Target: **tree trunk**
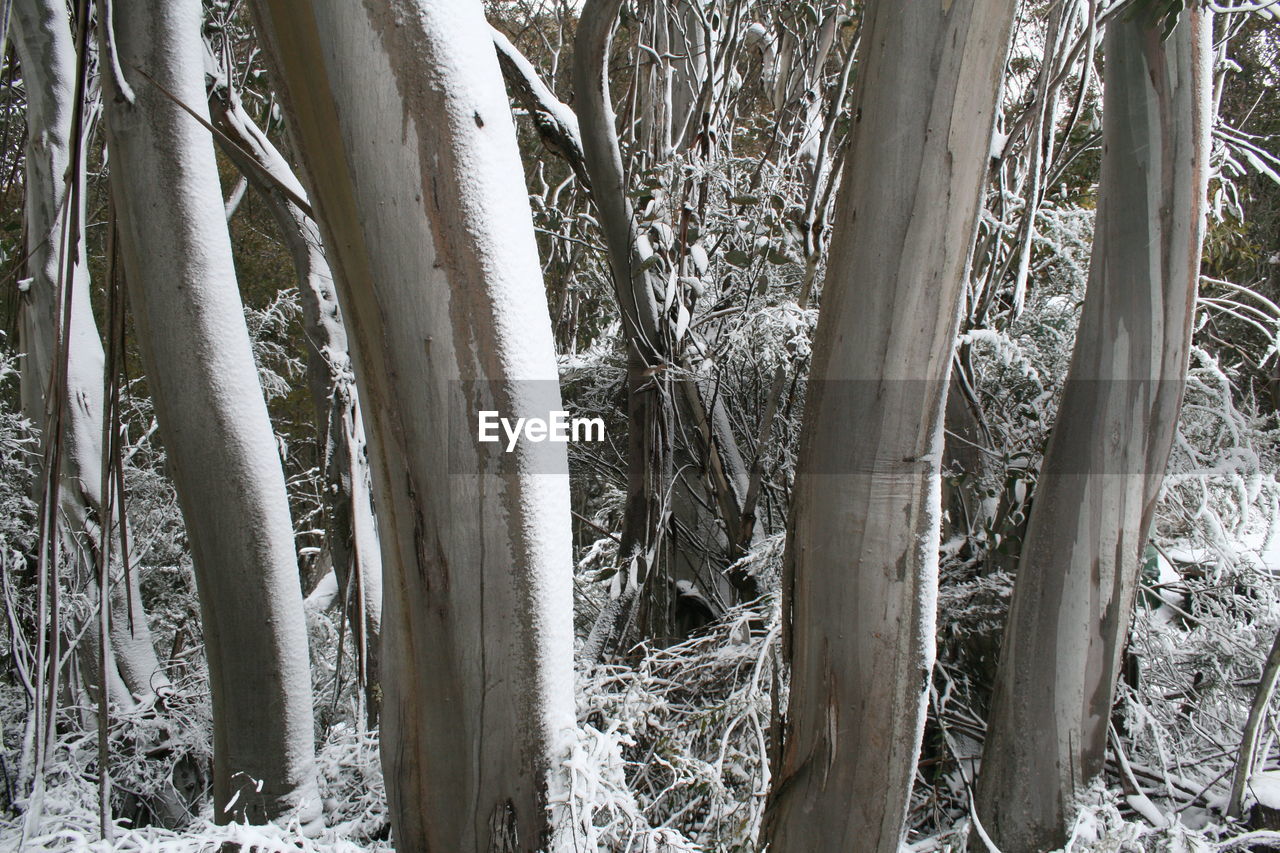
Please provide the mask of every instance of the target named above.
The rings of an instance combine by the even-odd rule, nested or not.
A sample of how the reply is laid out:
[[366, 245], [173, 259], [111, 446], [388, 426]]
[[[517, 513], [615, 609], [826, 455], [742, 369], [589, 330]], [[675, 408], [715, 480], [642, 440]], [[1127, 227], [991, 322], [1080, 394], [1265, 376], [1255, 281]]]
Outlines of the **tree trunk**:
[[[574, 49], [573, 70], [583, 157], [608, 256], [628, 354], [627, 397], [627, 494], [619, 552], [621, 583], [611, 610], [605, 614], [587, 649], [604, 651], [606, 633], [624, 648], [641, 639], [671, 642], [682, 638], [674, 630], [675, 584], [687, 581], [714, 600], [751, 599], [759, 594], [751, 578], [737, 575], [726, 582], [723, 571], [738, 536], [747, 472], [714, 381], [689, 369], [682, 358], [684, 328], [670, 316], [679, 295], [660, 308], [654, 294], [675, 285], [679, 260], [665, 253], [659, 259], [639, 234], [630, 200], [606, 74], [613, 29], [622, 0], [587, 0], [579, 22]], [[647, 137], [664, 140], [656, 148], [670, 151], [668, 66], [654, 62], [653, 80], [663, 81], [656, 96], [646, 95]], [[664, 5], [652, 13], [663, 34], [670, 23]]]
[[1163, 43], [1160, 25], [1113, 19], [1107, 31], [1102, 177], [1088, 292], [1056, 425], [1043, 461], [1004, 638], [977, 792], [978, 814], [994, 843], [1006, 850], [1050, 849], [1064, 844], [1074, 798], [1101, 772], [1116, 679], [1135, 595], [1140, 559], [1175, 430], [1187, 364], [1203, 234], [1208, 168], [1211, 81], [1209, 16], [1198, 9], [1190, 9]]
[[[123, 516], [117, 512], [110, 525], [102, 524], [105, 514], [101, 492], [104, 352], [92, 311], [83, 229], [83, 193], [79, 195], [78, 233], [68, 233], [72, 219], [66, 207], [70, 180], [84, 182], [83, 157], [76, 175], [67, 175], [74, 132], [72, 121], [76, 66], [70, 23], [65, 4], [56, 0], [17, 0], [13, 7], [14, 43], [22, 65], [27, 101], [28, 144], [26, 153], [25, 214], [28, 277], [18, 299], [19, 346], [25, 357], [20, 390], [24, 412], [41, 430], [45, 441], [51, 440], [47, 394], [51, 388], [62, 321], [61, 285], [68, 266], [71, 303], [66, 384], [62, 391], [60, 531], [76, 566], [78, 585], [95, 591], [97, 555]], [[114, 666], [108, 674], [111, 700], [126, 706], [169, 685], [154, 650], [135, 571], [110, 589], [110, 639]], [[96, 624], [85, 631], [86, 649], [99, 645]], [[74, 254], [71, 265], [65, 264], [64, 248]]]
[[310, 674], [298, 571], [282, 467], [255, 368], [238, 292], [210, 134], [183, 107], [206, 113], [199, 0], [152, 0], [114, 6], [114, 41], [104, 32], [103, 55], [116, 50], [124, 79], [105, 73], [106, 112], [112, 188], [119, 216], [121, 249], [139, 342], [171, 473], [185, 520], [199, 589], [213, 708], [215, 819], [262, 822], [298, 805], [303, 825], [320, 819], [314, 762]]
[[[671, 515], [670, 486], [674, 472], [674, 386], [671, 380], [658, 305], [636, 241], [632, 206], [628, 198], [607, 76], [607, 60], [621, 0], [588, 0], [579, 19], [573, 58], [573, 75], [585, 162], [609, 258], [615, 292], [627, 345], [627, 489], [618, 556], [622, 582], [616, 586], [617, 597], [602, 619], [605, 634], [620, 640], [626, 636], [642, 586], [655, 586], [649, 593], [660, 600], [644, 610], [643, 620], [649, 624], [639, 635], [661, 632], [669, 598], [665, 584], [657, 579], [662, 540]], [[607, 643], [593, 639], [588, 646], [604, 651]]]
[[791, 664], [790, 706], [764, 834], [772, 853], [820, 850], [898, 851], [915, 771], [934, 652], [934, 607], [937, 583], [943, 410], [953, 346], [1015, 2], [1007, 0], [881, 2], [866, 4], [848, 162], [838, 203], [799, 454], [783, 586], [784, 642]]
[[1257, 752], [1278, 679], [1280, 679], [1280, 633], [1278, 633], [1268, 654], [1252, 700], [1238, 751], [1226, 813], [1228, 817], [1237, 820], [1241, 817], [1245, 791], [1257, 763]]
[[511, 454], [475, 441], [478, 411], [541, 417], [560, 406], [555, 356], [514, 127], [489, 31], [479, 3], [390, 0], [376, 2], [258, 0], [254, 8], [303, 159], [351, 340], [372, 457], [384, 566], [383, 651], [383, 763], [395, 837], [402, 850], [478, 852], [561, 850], [552, 834], [567, 787], [559, 775], [573, 718], [570, 520], [566, 454], [563, 445], [518, 442]]
[[253, 121], [224, 77], [210, 92], [211, 119], [222, 134], [223, 150], [265, 200], [295, 264], [308, 348], [307, 376], [316, 412], [316, 426], [322, 452], [325, 481], [326, 539], [338, 584], [338, 598], [346, 601], [370, 726], [377, 726], [380, 702], [378, 669], [382, 598], [382, 567], [371, 494], [371, 480], [358, 399], [346, 333], [317, 224], [290, 196], [305, 203], [307, 195], [284, 158]]

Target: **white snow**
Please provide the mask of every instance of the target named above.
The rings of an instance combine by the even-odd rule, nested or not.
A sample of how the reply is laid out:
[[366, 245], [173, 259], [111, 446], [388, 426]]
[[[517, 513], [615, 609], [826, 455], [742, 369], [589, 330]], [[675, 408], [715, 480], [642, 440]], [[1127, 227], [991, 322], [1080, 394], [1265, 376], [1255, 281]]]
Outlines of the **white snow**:
[[1280, 771], [1261, 771], [1253, 774], [1248, 781], [1248, 790], [1258, 804], [1266, 808], [1275, 809], [1280, 809]]

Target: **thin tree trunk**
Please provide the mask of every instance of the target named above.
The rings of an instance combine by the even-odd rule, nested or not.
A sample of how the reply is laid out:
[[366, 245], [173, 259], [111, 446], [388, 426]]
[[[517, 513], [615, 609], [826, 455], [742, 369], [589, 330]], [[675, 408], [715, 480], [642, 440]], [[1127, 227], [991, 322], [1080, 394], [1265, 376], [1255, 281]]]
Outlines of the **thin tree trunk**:
[[307, 375], [316, 413], [316, 426], [324, 458], [326, 539], [339, 588], [339, 598], [346, 600], [370, 725], [377, 725], [380, 702], [378, 669], [382, 597], [382, 568], [371, 495], [371, 480], [358, 399], [346, 333], [318, 226], [289, 196], [305, 201], [307, 195], [285, 160], [243, 108], [238, 95], [224, 81], [210, 91], [210, 112], [224, 151], [265, 200], [294, 261], [308, 347]]
[[573, 725], [570, 518], [565, 446], [518, 442], [512, 454], [475, 440], [478, 410], [500, 411], [504, 417], [541, 416], [560, 405], [552, 336], [511, 114], [481, 3], [374, 0], [361, 5], [339, 0], [258, 0], [253, 7], [299, 145], [351, 341], [372, 457], [385, 574], [383, 620], [383, 764], [395, 837], [402, 850], [478, 852], [562, 850], [552, 833], [568, 790], [559, 773]]
[[120, 242], [137, 334], [172, 476], [185, 520], [200, 596], [213, 711], [215, 820], [270, 820], [296, 806], [304, 826], [320, 819], [314, 762], [310, 674], [298, 571], [282, 467], [255, 368], [237, 286], [210, 134], [175, 99], [198, 114], [206, 113], [199, 0], [152, 0], [114, 6], [115, 31], [103, 30], [103, 56], [116, 50], [123, 79], [105, 73], [106, 111], [112, 189], [118, 210]]
[[784, 642], [792, 673], [781, 759], [775, 773], [764, 835], [772, 853], [821, 850], [898, 851], [915, 771], [933, 659], [944, 397], [1015, 4], [1014, 0], [884, 1], [866, 5], [848, 161], [838, 202], [803, 426], [783, 583]]
[[[76, 59], [67, 7], [57, 0], [16, 0], [12, 12], [14, 44], [22, 64], [27, 100], [28, 143], [26, 157], [25, 212], [29, 276], [17, 302], [20, 348], [25, 355], [20, 392], [25, 413], [49, 441], [47, 413], [61, 319], [60, 284], [65, 268], [64, 251], [74, 253], [70, 276], [71, 304], [66, 385], [62, 390], [62, 436], [60, 506], [61, 538], [75, 558], [76, 576], [86, 590], [94, 592], [97, 556], [112, 528], [101, 523], [105, 515], [101, 491], [104, 352], [92, 311], [83, 231], [68, 234], [68, 179], [84, 183], [83, 157], [78, 174], [67, 176], [73, 136], [72, 120]], [[126, 706], [169, 685], [155, 652], [135, 571], [110, 589], [110, 637], [113, 663], [108, 674], [111, 700]], [[99, 634], [95, 626], [85, 633], [86, 649], [97, 649]], [[111, 524], [123, 523], [123, 515], [116, 510]]]
[[977, 813], [994, 842], [1005, 850], [1051, 849], [1064, 843], [1074, 800], [1102, 770], [1116, 678], [1131, 616], [1140, 560], [1173, 438], [1184, 385], [1203, 236], [1207, 185], [1211, 79], [1209, 17], [1194, 7], [1185, 12], [1169, 40], [1161, 42], [1161, 25], [1113, 18], [1105, 38], [1104, 154], [1088, 293], [1056, 425], [1042, 464], [1004, 638], [977, 791]]
[[[627, 345], [627, 492], [618, 557], [623, 580], [612, 612], [605, 617], [619, 622], [631, 610], [630, 603], [657, 570], [661, 540], [670, 516], [669, 488], [673, 475], [673, 387], [662, 337], [659, 308], [635, 240], [633, 211], [628, 197], [607, 77], [607, 60], [621, 0], [587, 0], [579, 20], [573, 59], [573, 74], [584, 155], [602, 231], [609, 254], [614, 287]], [[624, 626], [615, 623], [607, 631], [612, 635], [621, 634]]]
[[1245, 789], [1254, 771], [1262, 728], [1265, 722], [1280, 674], [1280, 634], [1277, 634], [1268, 655], [1258, 683], [1243, 732], [1235, 766], [1227, 811], [1228, 817], [1237, 819], [1241, 818]]
[[[627, 402], [627, 493], [619, 551], [621, 582], [618, 597], [602, 617], [602, 631], [625, 647], [639, 638], [673, 641], [674, 582], [690, 581], [715, 598], [736, 596], [724, 585], [723, 568], [737, 539], [748, 475], [714, 382], [699, 376], [672, 377], [687, 370], [680, 355], [683, 347], [669, 313], [677, 295], [660, 308], [654, 293], [675, 285], [676, 276], [663, 277], [679, 261], [665, 256], [658, 264], [640, 238], [629, 198], [606, 72], [613, 28], [621, 6], [620, 0], [588, 0], [579, 19], [573, 65], [583, 156], [610, 261], [613, 282], [628, 351]], [[664, 88], [655, 98], [646, 94], [647, 137], [667, 140], [668, 91]], [[759, 595], [750, 577], [729, 577], [741, 600]], [[593, 653], [607, 649], [598, 635], [587, 646]], [[653, 13], [665, 32], [667, 13]], [[708, 551], [720, 555], [713, 565], [706, 557]], [[667, 80], [659, 67], [654, 79]], [[669, 140], [654, 144], [669, 150]]]

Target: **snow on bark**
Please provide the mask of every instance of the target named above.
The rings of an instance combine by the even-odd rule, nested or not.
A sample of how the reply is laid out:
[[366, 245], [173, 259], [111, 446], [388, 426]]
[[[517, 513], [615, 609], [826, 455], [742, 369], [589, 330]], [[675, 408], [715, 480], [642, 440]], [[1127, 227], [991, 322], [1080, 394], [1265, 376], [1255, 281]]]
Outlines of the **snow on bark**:
[[820, 850], [898, 851], [914, 777], [932, 668], [938, 563], [941, 441], [945, 394], [1003, 67], [1016, 4], [1013, 0], [955, 0], [949, 4], [879, 2], [866, 4], [850, 150], [838, 202], [799, 452], [783, 587], [784, 641], [792, 675], [784, 738], [763, 835], [773, 853]]
[[[689, 314], [682, 302], [673, 316], [671, 299], [660, 308], [655, 293], [671, 293], [679, 261], [666, 252], [658, 259], [638, 227], [630, 199], [606, 72], [613, 28], [622, 6], [620, 0], [590, 0], [583, 6], [574, 47], [573, 70], [584, 160], [609, 257], [613, 283], [627, 345], [627, 495], [619, 547], [620, 577], [629, 580], [601, 615], [586, 649], [593, 654], [607, 650], [611, 639], [624, 648], [643, 638], [663, 642], [678, 639], [674, 582], [688, 580], [717, 600], [750, 600], [759, 596], [753, 579], [741, 573], [725, 575], [725, 564], [705, 557], [718, 551], [727, 558], [738, 541], [748, 474], [706, 358], [695, 368], [684, 352], [709, 352], [688, 329]], [[651, 100], [647, 115], [669, 117], [670, 90]], [[664, 7], [652, 10], [649, 25], [666, 34], [669, 21]], [[665, 117], [646, 132], [670, 139]], [[677, 424], [690, 424], [695, 438], [691, 443]]]
[[282, 467], [254, 364], [235, 277], [212, 143], [208, 131], [169, 96], [201, 114], [206, 112], [199, 0], [151, 0], [115, 6], [115, 48], [134, 99], [127, 99], [112, 76], [106, 75], [106, 113], [112, 189], [119, 217], [120, 243], [138, 338], [172, 477], [186, 524], [200, 597], [213, 711], [215, 819], [263, 822], [297, 806], [304, 827], [320, 818], [314, 762], [310, 674], [300, 584]]
[[244, 109], [238, 94], [230, 88], [221, 69], [214, 69], [215, 84], [210, 91], [210, 112], [224, 150], [266, 202], [294, 262], [308, 348], [307, 376], [316, 413], [317, 434], [322, 442], [327, 542], [338, 586], [337, 599], [346, 601], [370, 725], [376, 727], [380, 708], [378, 683], [382, 596], [382, 566], [371, 494], [372, 482], [347, 336], [317, 224], [298, 204], [308, 204], [306, 194], [286, 160]]
[[490, 30], [505, 80], [512, 95], [529, 114], [544, 143], [550, 150], [565, 159], [583, 185], [589, 187], [590, 181], [585, 169], [577, 114], [566, 104], [559, 100], [542, 80], [537, 71], [528, 60], [502, 32], [491, 26]]
[[1211, 87], [1208, 15], [1190, 7], [1165, 42], [1159, 26], [1113, 18], [1105, 38], [1103, 156], [1094, 244], [1086, 300], [1057, 420], [1040, 472], [1002, 647], [977, 790], [977, 811], [987, 831], [1003, 850], [1048, 849], [1063, 845], [1075, 800], [1102, 770], [1115, 686], [1135, 597], [1141, 556], [1174, 436], [1185, 381], [1205, 222]]
[[514, 128], [491, 36], [479, 3], [384, 0], [359, 5], [327, 0], [301, 7], [287, 0], [259, 0], [254, 7], [303, 159], [350, 336], [371, 451], [384, 565], [383, 652], [383, 759], [395, 835], [403, 849], [466, 851], [563, 849], [551, 833], [566, 794], [562, 763], [569, 755], [573, 726], [571, 553], [567, 463], [563, 444], [520, 444], [512, 454], [474, 440], [478, 411], [497, 410], [505, 417], [538, 416], [560, 408], [556, 362]]
[[[58, 300], [65, 251], [74, 253], [70, 274], [71, 305], [66, 382], [62, 397], [61, 533], [79, 565], [75, 577], [95, 578], [97, 556], [111, 530], [102, 528], [102, 443], [104, 352], [92, 311], [83, 231], [71, 235], [67, 204], [76, 61], [66, 4], [52, 0], [17, 0], [12, 10], [14, 45], [21, 62], [27, 101], [28, 138], [24, 196], [29, 286], [20, 293], [18, 303], [19, 348], [25, 355], [20, 390], [24, 412], [48, 439], [49, 388], [53, 377], [62, 308]], [[169, 686], [156, 655], [142, 603], [137, 572], [121, 573], [110, 597], [111, 640], [114, 671], [108, 673], [113, 701], [125, 706]], [[96, 623], [86, 629], [86, 648], [98, 646]], [[72, 180], [84, 181], [83, 164]], [[81, 211], [77, 221], [83, 223], [83, 194], [79, 196]], [[123, 523], [118, 514], [112, 524]]]

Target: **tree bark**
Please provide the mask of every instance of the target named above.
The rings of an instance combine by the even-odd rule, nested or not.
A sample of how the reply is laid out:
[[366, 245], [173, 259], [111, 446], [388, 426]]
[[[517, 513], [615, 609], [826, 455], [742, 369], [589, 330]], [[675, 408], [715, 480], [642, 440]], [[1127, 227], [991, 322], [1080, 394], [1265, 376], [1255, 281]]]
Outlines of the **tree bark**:
[[553, 834], [566, 788], [558, 769], [566, 755], [573, 718], [570, 519], [565, 446], [518, 442], [512, 454], [475, 442], [478, 410], [497, 410], [505, 417], [541, 416], [560, 406], [555, 357], [514, 128], [491, 37], [478, 2], [321, 0], [301, 6], [289, 0], [259, 0], [253, 5], [302, 157], [350, 335], [372, 456], [384, 570], [383, 647], [383, 763], [395, 836], [400, 849], [440, 851], [533, 851], [562, 849]]
[[306, 201], [306, 193], [286, 161], [245, 110], [223, 75], [210, 93], [210, 112], [224, 151], [264, 199], [278, 227], [296, 268], [308, 353], [307, 376], [315, 408], [317, 433], [322, 451], [325, 492], [326, 539], [338, 584], [338, 599], [345, 600], [356, 649], [360, 681], [364, 685], [369, 724], [376, 727], [380, 708], [379, 659], [382, 594], [382, 567], [371, 493], [372, 486], [358, 396], [345, 331], [332, 277], [316, 222], [291, 199]]
[[1161, 26], [1114, 18], [1105, 37], [1104, 152], [1088, 292], [1057, 421], [1042, 466], [1005, 632], [977, 792], [978, 815], [995, 843], [1005, 850], [1051, 849], [1064, 843], [1074, 800], [1102, 770], [1114, 689], [1135, 596], [1140, 560], [1174, 435], [1185, 379], [1204, 228], [1211, 111], [1210, 22], [1207, 14], [1194, 7], [1185, 12], [1168, 41], [1161, 41]]
[[310, 674], [298, 571], [282, 467], [255, 368], [236, 282], [213, 150], [208, 131], [174, 99], [199, 114], [206, 114], [199, 0], [152, 0], [114, 6], [114, 34], [104, 29], [103, 56], [116, 50], [123, 79], [104, 73], [111, 184], [119, 216], [121, 249], [139, 342], [172, 477], [185, 520], [200, 596], [213, 711], [215, 820], [266, 821], [296, 806], [304, 826], [320, 820], [314, 761]]
[[[83, 229], [83, 193], [80, 197], [79, 233], [70, 233], [69, 181], [84, 182], [83, 157], [76, 175], [67, 175], [73, 138], [72, 118], [75, 93], [75, 52], [66, 5], [56, 0], [17, 0], [12, 8], [14, 44], [22, 65], [27, 101], [26, 117], [28, 128], [24, 209], [29, 275], [18, 298], [19, 347], [25, 356], [20, 391], [24, 412], [41, 429], [44, 441], [51, 440], [47, 396], [51, 389], [62, 322], [61, 286], [72, 289], [66, 385], [62, 390], [60, 531], [75, 561], [77, 582], [93, 593], [98, 554], [113, 526], [124, 522], [118, 510], [107, 525], [101, 492], [104, 352], [92, 310]], [[121, 576], [110, 591], [110, 637], [113, 665], [108, 673], [110, 699], [126, 706], [169, 685], [155, 652], [135, 571]], [[99, 634], [96, 625], [85, 632], [86, 649], [97, 648]], [[64, 264], [64, 250], [74, 254], [71, 265]], [[70, 278], [62, 282], [69, 266]]]
[[[628, 197], [607, 77], [607, 60], [621, 0], [588, 0], [579, 19], [573, 58], [573, 78], [585, 161], [606, 247], [627, 346], [627, 491], [618, 556], [622, 581], [612, 610], [603, 616], [609, 636], [622, 635], [642, 585], [654, 582], [662, 538], [671, 514], [669, 487], [674, 473], [673, 454], [674, 441], [673, 388], [662, 334], [659, 308], [636, 241], [633, 211]], [[604, 651], [604, 643], [590, 643]]]
[[1238, 820], [1242, 814], [1245, 791], [1257, 763], [1257, 753], [1262, 732], [1280, 674], [1280, 633], [1278, 633], [1268, 654], [1257, 685], [1243, 732], [1232, 779], [1231, 789], [1226, 812], [1228, 817]]
[[943, 410], [955, 335], [1014, 9], [1014, 0], [879, 2], [865, 6], [848, 162], [838, 202], [799, 453], [783, 585], [784, 642], [793, 675], [782, 750], [763, 833], [772, 853], [819, 850], [898, 851], [915, 771], [934, 653], [934, 609], [937, 583]]
[[[580, 18], [574, 47], [573, 70], [583, 157], [609, 258], [615, 295], [627, 344], [627, 493], [619, 551], [620, 593], [601, 621], [601, 629], [587, 647], [593, 652], [606, 650], [598, 634], [609, 634], [624, 648], [641, 638], [665, 642], [681, 639], [674, 630], [675, 583], [688, 580], [714, 599], [735, 598], [734, 591], [724, 583], [723, 568], [738, 537], [747, 472], [714, 381], [701, 370], [697, 376], [682, 362], [683, 333], [670, 317], [677, 295], [660, 308], [655, 294], [676, 285], [678, 259], [665, 254], [658, 258], [638, 231], [628, 191], [607, 77], [607, 60], [621, 0], [587, 0]], [[665, 140], [657, 148], [669, 151], [669, 93], [664, 82], [658, 95], [645, 109], [652, 125], [645, 134]], [[730, 577], [741, 601], [759, 595], [751, 577]], [[663, 33], [669, 23], [664, 7], [653, 13]], [[666, 80], [669, 69], [655, 68], [653, 78]], [[722, 559], [707, 561], [707, 552], [718, 552]]]

